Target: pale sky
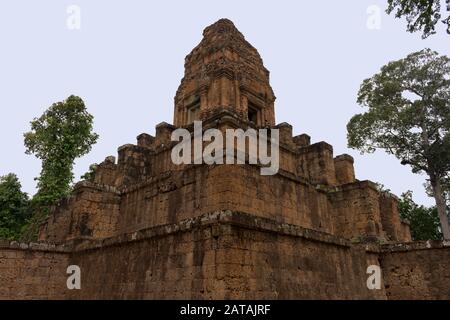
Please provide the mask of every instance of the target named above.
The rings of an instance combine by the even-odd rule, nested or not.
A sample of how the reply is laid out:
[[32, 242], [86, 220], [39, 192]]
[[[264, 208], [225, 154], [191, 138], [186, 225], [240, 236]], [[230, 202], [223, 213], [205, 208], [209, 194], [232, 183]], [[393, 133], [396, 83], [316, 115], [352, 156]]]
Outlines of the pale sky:
[[[397, 159], [380, 151], [372, 155], [359, 155], [358, 151], [347, 149], [346, 124], [353, 115], [363, 111], [356, 103], [356, 95], [361, 82], [378, 71], [382, 65], [427, 47], [446, 55], [450, 54], [450, 37], [445, 33], [444, 26], [439, 25], [439, 34], [422, 41], [420, 33], [411, 34], [406, 32], [406, 22], [384, 14], [387, 0], [317, 1], [232, 1], [162, 1], [42, 0], [38, 1], [4, 0], [0, 3], [0, 106], [1, 124], [0, 128], [2, 157], [0, 161], [0, 175], [14, 172], [19, 176], [25, 191], [31, 194], [35, 192], [35, 178], [40, 173], [40, 161], [33, 156], [24, 154], [23, 133], [29, 130], [29, 122], [53, 103], [74, 94], [83, 98], [89, 110], [95, 117], [95, 131], [100, 134], [100, 139], [89, 154], [76, 161], [75, 174], [77, 179], [88, 170], [89, 164], [102, 161], [107, 156], [116, 155], [118, 146], [128, 143], [135, 143], [136, 136], [144, 132], [154, 134], [156, 123], [173, 121], [173, 98], [183, 74], [184, 58], [201, 40], [203, 29], [220, 18], [229, 18], [260, 53], [266, 66], [271, 72], [271, 83], [277, 98], [275, 107], [277, 123], [288, 122], [293, 126], [295, 134], [308, 133], [314, 142], [325, 141], [333, 145], [335, 155], [347, 153], [355, 157], [356, 177], [361, 180], [369, 179], [381, 183], [398, 195], [408, 190], [413, 190], [416, 202], [429, 205], [434, 202], [425, 195], [423, 185], [426, 177], [412, 174], [409, 168], [400, 165]], [[81, 30], [70, 30], [67, 26], [67, 7], [77, 5], [81, 10]], [[370, 29], [367, 25], [370, 14], [374, 14], [373, 4], [381, 9], [380, 29]]]

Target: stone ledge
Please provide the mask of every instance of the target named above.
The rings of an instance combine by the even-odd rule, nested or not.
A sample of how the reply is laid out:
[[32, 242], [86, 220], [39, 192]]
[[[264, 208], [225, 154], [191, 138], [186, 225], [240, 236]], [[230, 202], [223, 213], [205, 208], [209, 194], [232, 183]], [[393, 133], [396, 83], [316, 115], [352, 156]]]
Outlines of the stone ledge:
[[233, 225], [245, 228], [266, 232], [280, 233], [284, 235], [304, 238], [308, 240], [319, 242], [332, 244], [340, 246], [350, 247], [351, 243], [349, 240], [323, 232], [305, 228], [298, 226], [285, 223], [281, 223], [270, 219], [258, 217], [241, 212], [233, 212], [229, 211], [229, 214], [224, 214], [220, 216], [220, 221]]
[[59, 253], [64, 253], [79, 252], [87, 250], [92, 250], [134, 242], [147, 240], [151, 238], [165, 236], [181, 232], [185, 232], [193, 229], [216, 225], [229, 225], [241, 228], [273, 233], [288, 236], [303, 238], [307, 240], [317, 242], [349, 248], [352, 247], [362, 247], [366, 252], [379, 253], [404, 252], [432, 249], [445, 249], [450, 248], [450, 241], [426, 241], [406, 243], [395, 243], [379, 245], [377, 244], [352, 244], [351, 240], [332, 235], [327, 233], [301, 227], [285, 223], [281, 223], [270, 219], [258, 217], [242, 212], [235, 212], [227, 210], [208, 213], [195, 218], [185, 220], [175, 224], [158, 226], [101, 240], [81, 239], [74, 239], [64, 244], [56, 244], [44, 242], [38, 243], [22, 243], [15, 241], [8, 241], [0, 240], [0, 249], [11, 250], [20, 250], [41, 251]]
[[405, 243], [377, 244], [352, 244], [351, 240], [332, 235], [327, 233], [285, 223], [281, 223], [270, 219], [258, 217], [242, 212], [236, 212], [225, 210], [205, 214], [195, 218], [185, 220], [175, 224], [158, 226], [101, 240], [81, 239], [83, 238], [75, 239], [64, 244], [57, 244], [45, 242], [35, 243], [22, 243], [15, 241], [0, 240], [0, 249], [11, 250], [21, 250], [38, 251], [58, 253], [68, 253], [99, 249], [105, 247], [113, 246], [140, 241], [156, 237], [166, 236], [172, 234], [189, 231], [195, 228], [201, 228], [216, 225], [229, 225], [241, 228], [295, 237], [303, 238], [307, 240], [317, 242], [349, 248], [352, 247], [362, 247], [366, 252], [379, 253], [406, 252], [433, 249], [446, 249], [450, 248], [450, 241], [426, 241]]
[[[162, 181], [171, 177], [176, 173], [182, 171], [176, 170], [170, 170], [161, 173], [157, 175], [152, 176], [143, 181], [141, 181], [116, 189], [119, 195], [124, 195], [131, 192], [147, 187], [158, 182]], [[314, 187], [306, 178], [296, 175], [288, 171], [281, 169], [272, 177], [279, 177], [290, 180], [296, 183], [301, 184], [307, 187]], [[221, 166], [224, 164], [216, 165], [209, 165], [202, 163], [204, 164], [194, 164], [186, 165], [185, 172], [189, 170], [195, 170], [196, 168], [200, 168], [203, 170], [207, 170], [216, 166]], [[234, 164], [233, 166], [244, 166], [247, 168], [256, 168], [258, 169], [262, 167], [260, 164], [250, 164], [246, 163], [241, 165]], [[327, 192], [320, 189], [316, 189], [320, 192]], [[187, 185], [183, 184], [182, 186]]]
[[314, 187], [314, 185], [312, 184], [304, 177], [296, 175], [291, 172], [284, 170], [280, 168], [278, 172], [275, 176], [279, 176], [286, 179], [290, 180], [303, 185], [305, 186], [309, 186]]
[[101, 240], [86, 240], [74, 246], [74, 251], [78, 252], [82, 251], [99, 249], [105, 247], [112, 246], [154, 238], [191, 230], [194, 228], [200, 228], [219, 224], [228, 225], [264, 232], [274, 233], [283, 235], [303, 238], [310, 241], [320, 242], [324, 243], [348, 248], [352, 246], [351, 242], [346, 239], [322, 232], [304, 228], [298, 226], [277, 222], [273, 220], [258, 217], [245, 213], [228, 211], [218, 211], [206, 214], [192, 219], [188, 219], [176, 224], [166, 225], [154, 227]]
[[358, 189], [371, 189], [379, 193], [376, 183], [373, 182], [369, 180], [359, 181], [361, 180], [355, 180], [357, 181], [329, 188], [329, 192], [330, 194], [344, 192], [353, 190]]
[[112, 186], [105, 185], [92, 182], [83, 180], [77, 183], [74, 187], [74, 193], [79, 192], [83, 189], [92, 189], [98, 191], [110, 193], [117, 195], [121, 194], [119, 190], [116, 188]]
[[70, 245], [58, 245], [51, 243], [44, 242], [40, 243], [23, 243], [15, 241], [0, 240], [0, 249], [9, 250], [37, 251], [57, 253], [69, 253], [73, 251], [73, 247]]
[[428, 240], [430, 241], [422, 241], [406, 243], [398, 243], [381, 245], [381, 253], [402, 252], [415, 251], [433, 249], [450, 249], [450, 241]]

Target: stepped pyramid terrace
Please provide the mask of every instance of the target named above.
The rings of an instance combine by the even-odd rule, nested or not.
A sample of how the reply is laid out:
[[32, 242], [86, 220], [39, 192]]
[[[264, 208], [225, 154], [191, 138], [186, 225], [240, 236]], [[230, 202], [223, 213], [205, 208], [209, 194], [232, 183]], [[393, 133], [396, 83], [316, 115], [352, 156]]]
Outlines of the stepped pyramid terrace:
[[[109, 156], [98, 166], [91, 180], [78, 182], [70, 198], [61, 200], [41, 227], [38, 243], [0, 242], [0, 299], [327, 299], [450, 299], [450, 243], [436, 241], [412, 242], [408, 222], [400, 219], [395, 195], [379, 191], [375, 182], [357, 180], [351, 155], [335, 155], [332, 146], [325, 142], [315, 142], [308, 134], [294, 135], [291, 124], [276, 122], [275, 95], [270, 84], [270, 75], [257, 51], [229, 19], [221, 19], [204, 30], [202, 40], [185, 59], [185, 72], [175, 96], [173, 125], [164, 122], [156, 126], [155, 134], [141, 133], [135, 143], [119, 147], [117, 157]], [[201, 121], [203, 131], [214, 128], [224, 132], [231, 129], [279, 130], [279, 168], [274, 175], [261, 175], [261, 163], [230, 164], [173, 163], [171, 154], [178, 141], [172, 141], [172, 132], [182, 128], [194, 139], [195, 124]], [[67, 267], [79, 266], [81, 273], [81, 290], [67, 288]], [[368, 285], [368, 279], [377, 267], [381, 272], [380, 284], [374, 288]]]

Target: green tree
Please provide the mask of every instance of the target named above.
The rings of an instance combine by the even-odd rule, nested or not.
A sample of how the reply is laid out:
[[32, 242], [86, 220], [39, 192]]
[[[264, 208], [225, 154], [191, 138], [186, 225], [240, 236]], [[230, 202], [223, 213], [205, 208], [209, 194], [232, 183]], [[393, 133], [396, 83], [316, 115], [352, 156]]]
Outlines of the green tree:
[[83, 180], [89, 181], [93, 181], [95, 177], [95, 174], [97, 170], [98, 166], [98, 164], [94, 163], [96, 164], [91, 164], [89, 167], [89, 171], [87, 172], [79, 178], [81, 178]]
[[414, 241], [427, 240], [438, 240], [442, 238], [442, 234], [440, 230], [440, 223], [437, 211], [435, 207], [429, 208], [417, 205], [412, 199], [412, 191], [407, 192], [402, 194], [398, 204], [400, 216], [410, 222], [410, 228], [412, 237]]
[[[415, 32], [421, 30], [423, 33], [421, 38], [427, 38], [428, 36], [436, 33], [435, 29], [436, 25], [442, 18], [441, 9], [447, 7], [447, 11], [450, 11], [450, 0], [444, 0], [447, 4], [446, 6], [443, 0], [388, 0], [388, 7], [386, 11], [389, 14], [395, 11], [395, 17], [398, 18], [405, 17], [407, 21], [407, 32]], [[442, 21], [447, 27], [447, 33], [450, 33], [450, 15]]]
[[72, 169], [75, 159], [88, 153], [91, 149], [92, 145], [96, 143], [98, 136], [93, 130], [93, 116], [87, 112], [86, 106], [81, 98], [72, 95], [64, 101], [56, 103], [49, 107], [40, 118], [34, 119], [31, 123], [31, 131], [24, 134], [24, 140], [27, 154], [35, 154], [36, 157], [42, 160], [42, 168], [40, 176], [37, 178], [38, 184], [38, 191], [32, 201], [39, 206], [49, 206], [59, 199], [68, 195], [73, 177]]
[[10, 240], [16, 240], [18, 239], [25, 224], [29, 216], [28, 203], [29, 202], [28, 195], [21, 190], [21, 185], [18, 178], [15, 174], [10, 173], [10, 174], [0, 177], [0, 238]]
[[379, 73], [368, 79], [364, 80], [358, 94], [358, 103], [369, 110], [365, 113], [355, 115], [347, 125], [349, 147], [358, 149], [362, 152], [372, 152], [380, 148], [400, 159], [403, 165], [410, 165], [414, 173], [426, 172], [439, 215], [444, 238], [450, 240], [450, 230], [446, 212], [445, 195], [442, 184], [442, 180], [450, 170], [450, 61], [448, 57], [439, 55], [428, 49], [408, 55], [405, 59], [392, 62], [382, 67]]

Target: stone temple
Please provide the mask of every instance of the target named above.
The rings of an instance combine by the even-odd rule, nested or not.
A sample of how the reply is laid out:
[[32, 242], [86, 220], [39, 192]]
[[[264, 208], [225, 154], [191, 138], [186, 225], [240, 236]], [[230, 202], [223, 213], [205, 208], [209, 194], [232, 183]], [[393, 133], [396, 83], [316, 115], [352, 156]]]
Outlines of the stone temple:
[[[173, 124], [163, 123], [157, 125], [155, 135], [139, 134], [136, 144], [124, 145], [118, 149], [118, 159], [109, 156], [98, 167], [91, 181], [78, 182], [71, 197], [61, 200], [41, 227], [38, 243], [0, 242], [0, 298], [5, 299], [450, 299], [450, 244], [445, 242], [412, 242], [408, 223], [399, 218], [396, 196], [380, 192], [373, 182], [356, 180], [352, 157], [347, 154], [334, 156], [332, 146], [324, 142], [311, 143], [308, 134], [293, 136], [292, 126], [287, 123], [275, 124], [275, 96], [270, 84], [269, 73], [257, 51], [229, 20], [221, 19], [204, 30], [203, 39], [185, 59], [185, 73], [175, 97]], [[171, 142], [171, 132], [180, 127], [193, 131], [194, 120], [203, 121], [203, 129], [258, 128], [280, 129], [280, 169], [276, 175], [262, 176], [257, 164], [234, 165], [173, 164], [170, 153], [176, 142]], [[81, 271], [81, 290], [68, 290], [67, 285], [67, 267], [78, 265]], [[379, 266], [381, 271], [380, 286], [374, 288], [367, 285], [373, 266]]]

